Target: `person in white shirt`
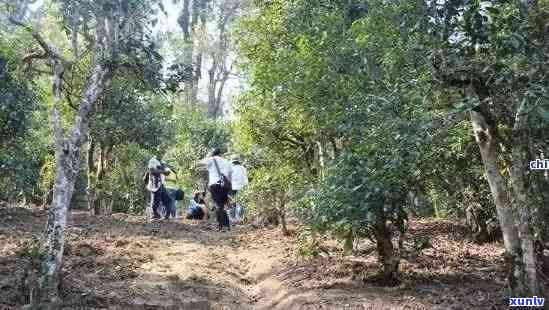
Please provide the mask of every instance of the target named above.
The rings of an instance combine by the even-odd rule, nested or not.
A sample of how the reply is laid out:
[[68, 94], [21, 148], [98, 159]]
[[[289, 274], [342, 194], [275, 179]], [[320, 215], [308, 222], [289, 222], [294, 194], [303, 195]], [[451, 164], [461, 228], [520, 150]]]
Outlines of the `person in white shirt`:
[[232, 157], [232, 175], [231, 173], [232, 188], [230, 196], [231, 202], [231, 207], [229, 211], [229, 218], [232, 223], [239, 223], [243, 221], [244, 211], [243, 207], [239, 204], [237, 200], [237, 196], [238, 192], [242, 190], [248, 184], [248, 180], [246, 168], [242, 165], [239, 157], [240, 156], [236, 155]]
[[208, 172], [208, 182], [209, 188], [216, 210], [216, 215], [220, 231], [226, 227], [230, 231], [230, 225], [228, 216], [225, 207], [228, 201], [228, 195], [231, 189], [231, 182], [232, 166], [230, 162], [221, 156], [222, 154], [220, 148], [214, 148], [210, 157], [202, 161], [206, 163]]
[[232, 165], [231, 169], [232, 171], [231, 178], [232, 190], [232, 194], [234, 195], [239, 191], [243, 189], [248, 183], [248, 178], [246, 168], [241, 164], [240, 159], [238, 156], [233, 156], [232, 161]]

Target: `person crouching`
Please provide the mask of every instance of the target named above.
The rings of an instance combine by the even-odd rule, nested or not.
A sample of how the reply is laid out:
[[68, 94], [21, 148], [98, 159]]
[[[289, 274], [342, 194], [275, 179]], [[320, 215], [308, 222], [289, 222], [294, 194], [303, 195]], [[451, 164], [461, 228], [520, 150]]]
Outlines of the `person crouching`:
[[193, 219], [198, 220], [202, 220], [206, 218], [207, 216], [207, 208], [205, 205], [203, 197], [201, 192], [195, 192], [192, 199], [190, 201], [189, 210], [188, 208], [186, 219], [192, 220]]

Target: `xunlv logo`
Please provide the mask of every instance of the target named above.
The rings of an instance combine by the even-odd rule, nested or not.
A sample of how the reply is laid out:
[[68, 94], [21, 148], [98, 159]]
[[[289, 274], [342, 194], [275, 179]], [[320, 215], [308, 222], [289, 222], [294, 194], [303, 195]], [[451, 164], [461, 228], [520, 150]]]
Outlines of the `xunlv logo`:
[[523, 297], [513, 298], [509, 298], [509, 306], [512, 307], [522, 307], [526, 306], [535, 307], [543, 307], [545, 298], [539, 298], [536, 296], [532, 297], [525, 298]]

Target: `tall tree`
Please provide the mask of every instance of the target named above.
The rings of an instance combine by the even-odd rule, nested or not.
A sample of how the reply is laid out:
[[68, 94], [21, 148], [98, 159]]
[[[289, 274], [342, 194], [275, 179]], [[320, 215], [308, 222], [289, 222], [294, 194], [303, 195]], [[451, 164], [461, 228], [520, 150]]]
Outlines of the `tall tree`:
[[[87, 136], [90, 117], [93, 107], [110, 82], [116, 69], [125, 63], [124, 55], [131, 59], [132, 53], [144, 47], [148, 34], [150, 17], [154, 16], [153, 5], [155, 1], [84, 1], [75, 2], [69, 1], [59, 1], [63, 25], [67, 30], [70, 53], [64, 53], [59, 45], [47, 41], [37, 28], [29, 25], [15, 16], [9, 17], [12, 23], [25, 29], [30, 33], [42, 50], [28, 57], [48, 59], [52, 73], [53, 105], [52, 114], [56, 167], [52, 206], [50, 210], [43, 241], [40, 271], [37, 286], [37, 296], [33, 298], [32, 303], [54, 306], [59, 304], [59, 276], [62, 265], [68, 209], [73, 193], [75, 181], [79, 170], [83, 147]], [[81, 95], [75, 118], [71, 129], [66, 134], [61, 125], [61, 113], [63, 76], [86, 52], [91, 54], [91, 65]], [[82, 47], [80, 43], [86, 42], [86, 46]]]
[[225, 85], [232, 71], [231, 56], [231, 42], [228, 29], [232, 24], [237, 16], [242, 6], [241, 0], [234, 0], [232, 1], [222, 1], [217, 4], [217, 11], [216, 34], [214, 34], [217, 38], [213, 40], [213, 44], [209, 48], [208, 55], [211, 61], [211, 65], [208, 71], [208, 100], [207, 104], [208, 108], [208, 117], [215, 118], [222, 116], [223, 110], [222, 101], [224, 93]]
[[250, 75], [250, 89], [239, 112], [241, 130], [245, 128], [243, 138], [251, 140], [252, 149], [275, 155], [276, 161], [292, 169], [294, 173], [305, 175], [311, 185], [300, 210], [303, 218], [316, 232], [332, 232], [343, 241], [347, 250], [351, 250], [355, 239], [369, 237], [375, 239], [379, 256], [381, 278], [389, 285], [398, 284], [399, 248], [394, 243], [404, 232], [402, 207], [405, 202], [406, 192], [413, 184], [422, 148], [419, 140], [428, 140], [427, 130], [436, 127], [437, 114], [418, 108], [423, 80], [413, 84], [408, 81], [418, 72], [424, 73], [427, 69], [421, 63], [414, 67], [414, 62], [419, 58], [400, 35], [400, 24], [412, 20], [412, 16], [399, 20], [400, 13], [408, 8], [406, 3], [373, 6], [375, 13], [366, 15], [367, 10], [353, 4], [336, 1], [273, 1], [259, 4], [256, 13], [245, 20], [242, 27], [240, 51], [245, 58], [245, 67]]
[[539, 254], [536, 249], [539, 242], [540, 228], [536, 226], [535, 219], [545, 203], [533, 190], [548, 187], [547, 183], [528, 170], [528, 161], [544, 156], [541, 151], [546, 139], [540, 129], [547, 128], [547, 104], [545, 98], [549, 81], [545, 75], [548, 51], [547, 3], [535, 1], [486, 2], [478, 1], [452, 1], [441, 3], [429, 3], [420, 1], [419, 11], [425, 16], [424, 33], [432, 50], [430, 57], [434, 74], [439, 86], [446, 91], [461, 91], [466, 102], [460, 109], [469, 113], [474, 135], [482, 157], [485, 173], [493, 198], [502, 232], [509, 265], [509, 286], [515, 294], [540, 294], [541, 288]]
[[186, 101], [191, 104], [197, 103], [198, 89], [198, 83], [202, 74], [203, 50], [200, 45], [202, 41], [201, 39], [205, 34], [206, 31], [208, 0], [183, 0], [183, 4], [182, 11], [178, 19], [178, 23], [183, 33], [184, 44], [182, 57], [181, 61], [186, 69], [190, 74], [190, 79], [185, 84], [184, 89], [184, 93], [186, 97]]
[[182, 51], [177, 60], [179, 67], [183, 67], [188, 79], [183, 88], [186, 102], [195, 103], [199, 101], [198, 94], [204, 89], [199, 89], [200, 82], [204, 79], [207, 86], [205, 90], [207, 98], [206, 104], [209, 118], [219, 118], [223, 113], [222, 101], [226, 92], [226, 84], [232, 72], [234, 59], [233, 42], [230, 36], [231, 29], [238, 16], [248, 7], [247, 0], [232, 0], [228, 1], [210, 0], [184, 0], [178, 22], [183, 34], [183, 40]]

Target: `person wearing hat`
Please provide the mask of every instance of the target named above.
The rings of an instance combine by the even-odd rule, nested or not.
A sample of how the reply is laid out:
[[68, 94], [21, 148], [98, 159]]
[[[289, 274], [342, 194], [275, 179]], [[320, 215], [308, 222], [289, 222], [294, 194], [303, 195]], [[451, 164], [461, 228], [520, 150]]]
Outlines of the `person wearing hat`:
[[243, 215], [243, 210], [241, 206], [237, 203], [236, 198], [237, 193], [243, 189], [248, 183], [247, 173], [246, 169], [241, 163], [240, 157], [237, 155], [233, 155], [231, 158], [232, 167], [231, 168], [231, 176], [232, 188], [231, 193], [232, 205], [229, 214], [231, 218], [235, 222], [242, 221]]
[[237, 192], [241, 190], [248, 184], [248, 180], [246, 168], [242, 166], [241, 161], [239, 155], [233, 155], [231, 158], [232, 167], [231, 168], [232, 173], [231, 174], [232, 190], [230, 195], [235, 196]]
[[[162, 203], [166, 209], [171, 205], [171, 199], [167, 193], [164, 185], [166, 176], [172, 172], [171, 169], [161, 162], [157, 157], [158, 156], [153, 156], [150, 160], [148, 164], [148, 168], [145, 174], [143, 179], [146, 185], [146, 189], [151, 193], [151, 197], [150, 201], [153, 214], [153, 219], [158, 219], [162, 217], [159, 212], [160, 204]], [[169, 217], [169, 212], [166, 212], [166, 219], [170, 218]]]

